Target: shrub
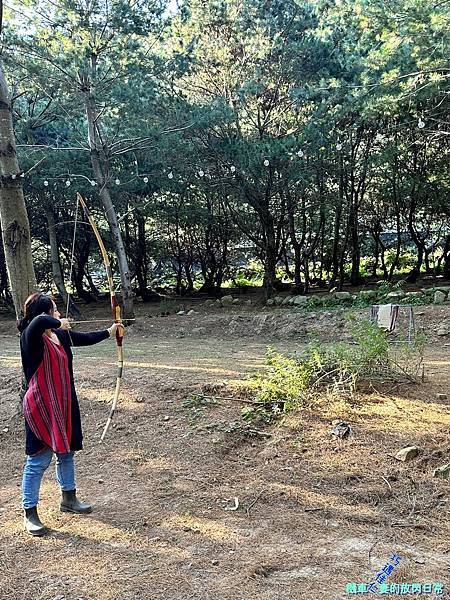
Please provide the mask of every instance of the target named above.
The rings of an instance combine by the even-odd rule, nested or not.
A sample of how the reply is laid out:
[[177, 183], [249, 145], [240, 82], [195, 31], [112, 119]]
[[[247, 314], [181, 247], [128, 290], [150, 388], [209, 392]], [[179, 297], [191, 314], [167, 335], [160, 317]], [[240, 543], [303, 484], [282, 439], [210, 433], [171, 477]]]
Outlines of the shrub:
[[422, 334], [417, 334], [412, 344], [403, 343], [391, 345], [386, 333], [370, 320], [356, 321], [355, 317], [350, 316], [353, 340], [327, 344], [317, 341], [311, 342], [301, 357], [291, 357], [284, 355], [269, 347], [266, 356], [267, 369], [251, 377], [246, 383], [253, 392], [259, 406], [243, 408], [243, 417], [247, 420], [268, 423], [282, 414], [312, 401], [316, 395], [330, 392], [352, 398], [360, 383], [390, 380], [415, 380], [420, 374], [425, 338]]

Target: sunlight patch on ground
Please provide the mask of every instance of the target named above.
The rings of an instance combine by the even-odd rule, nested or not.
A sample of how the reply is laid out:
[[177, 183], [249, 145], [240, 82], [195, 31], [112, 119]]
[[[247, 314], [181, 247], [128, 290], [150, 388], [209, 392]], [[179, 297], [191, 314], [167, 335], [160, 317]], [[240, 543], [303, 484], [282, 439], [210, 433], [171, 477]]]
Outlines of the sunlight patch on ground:
[[230, 542], [237, 543], [241, 541], [240, 536], [234, 531], [227, 526], [213, 520], [189, 515], [174, 515], [163, 521], [161, 525], [173, 531], [191, 531], [200, 533], [205, 536], [217, 541], [228, 543]]
[[362, 516], [370, 517], [377, 516], [377, 511], [366, 506], [357, 506], [346, 503], [341, 496], [337, 496], [333, 494], [320, 493], [309, 490], [300, 489], [296, 486], [282, 483], [270, 483], [268, 486], [270, 489], [283, 492], [286, 496], [295, 499], [301, 504], [305, 504], [307, 508], [317, 508], [345, 510], [347, 513]]
[[145, 369], [166, 370], [185, 371], [196, 372], [202, 372], [226, 375], [238, 375], [239, 371], [225, 369], [217, 367], [203, 367], [199, 366], [173, 365], [159, 363], [141, 362], [126, 362], [125, 366], [129, 368], [138, 368]]
[[21, 366], [21, 360], [20, 356], [0, 356], [0, 365], [2, 364], [8, 367], [15, 366]]

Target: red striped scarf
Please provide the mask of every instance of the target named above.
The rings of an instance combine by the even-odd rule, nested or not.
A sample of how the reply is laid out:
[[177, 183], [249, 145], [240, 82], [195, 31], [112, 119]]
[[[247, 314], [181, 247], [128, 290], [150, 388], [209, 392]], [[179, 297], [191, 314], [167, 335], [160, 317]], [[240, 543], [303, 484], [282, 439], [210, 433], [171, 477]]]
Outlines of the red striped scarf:
[[44, 334], [44, 353], [42, 362], [31, 379], [23, 401], [24, 416], [30, 428], [38, 439], [51, 448], [54, 452], [63, 453], [69, 453], [72, 430], [71, 413], [71, 385], [68, 364], [68, 357], [62, 345], [58, 345], [51, 341], [49, 337]]

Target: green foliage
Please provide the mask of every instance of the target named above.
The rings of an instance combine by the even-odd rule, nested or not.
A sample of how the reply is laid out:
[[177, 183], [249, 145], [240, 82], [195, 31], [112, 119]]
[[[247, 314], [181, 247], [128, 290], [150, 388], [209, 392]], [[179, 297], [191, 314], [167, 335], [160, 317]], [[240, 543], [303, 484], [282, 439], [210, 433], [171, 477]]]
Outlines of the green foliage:
[[267, 369], [252, 376], [246, 383], [261, 406], [243, 408], [243, 417], [250, 422], [270, 423], [283, 414], [313, 401], [316, 394], [332, 393], [352, 398], [361, 383], [406, 378], [412, 380], [419, 377], [426, 337], [422, 333], [418, 333], [411, 344], [405, 343], [391, 345], [386, 333], [369, 319], [359, 320], [353, 315], [349, 316], [352, 340], [326, 344], [314, 340], [300, 357], [291, 357], [283, 355], [272, 348], [268, 348], [266, 358]]

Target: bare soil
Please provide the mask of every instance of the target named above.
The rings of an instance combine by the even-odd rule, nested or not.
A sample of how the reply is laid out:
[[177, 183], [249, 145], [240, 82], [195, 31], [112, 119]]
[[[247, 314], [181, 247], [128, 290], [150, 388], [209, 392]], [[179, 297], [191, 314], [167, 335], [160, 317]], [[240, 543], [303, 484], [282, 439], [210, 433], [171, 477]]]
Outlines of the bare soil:
[[[126, 332], [124, 386], [113, 426], [103, 444], [98, 443], [115, 382], [115, 344], [109, 341], [89, 348], [75, 349], [75, 373], [84, 426], [85, 449], [77, 455], [78, 495], [94, 504], [94, 513], [85, 517], [59, 513], [59, 493], [50, 468], [44, 480], [39, 508], [42, 520], [52, 529], [46, 537], [35, 540], [23, 533], [20, 488], [23, 463], [23, 425], [18, 406], [18, 390], [21, 376], [17, 337], [12, 320], [0, 321], [0, 598], [11, 600], [158, 600], [338, 599], [352, 597], [345, 593], [346, 582], [369, 582], [395, 552], [402, 558], [388, 582], [443, 582], [443, 598], [450, 597], [449, 481], [433, 477], [433, 469], [450, 462], [450, 400], [438, 399], [437, 393], [450, 394], [450, 336], [436, 336], [437, 327], [450, 320], [450, 306], [416, 307], [417, 322], [428, 334], [425, 383], [418, 385], [389, 385], [357, 397], [352, 403], [334, 397], [289, 415], [260, 435], [248, 436], [241, 426], [241, 402], [229, 398], [238, 397], [239, 383], [250, 372], [263, 367], [267, 345], [291, 352], [300, 351], [313, 331], [327, 341], [348, 335], [343, 311], [296, 312], [291, 309], [266, 309], [249, 306], [210, 310], [193, 303], [195, 315], [157, 316], [157, 307], [139, 306], [137, 322]], [[331, 420], [339, 418], [349, 421], [355, 433], [346, 441], [331, 436]], [[418, 458], [401, 464], [393, 457], [400, 448], [413, 444], [422, 448]], [[196, 392], [216, 397], [205, 405], [191, 399]], [[108, 314], [102, 307], [86, 313], [88, 318]]]

